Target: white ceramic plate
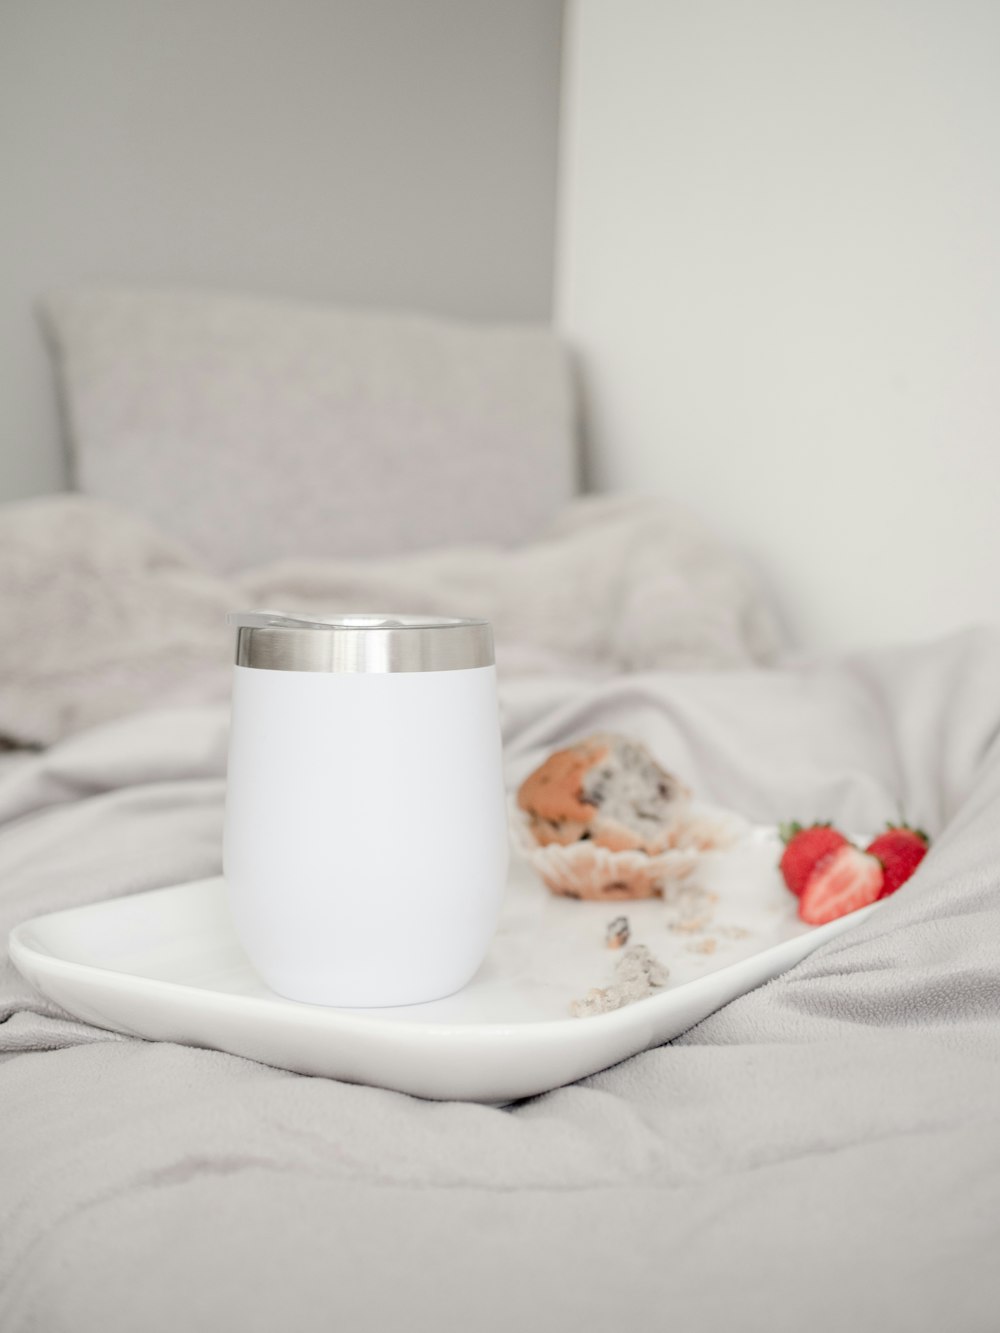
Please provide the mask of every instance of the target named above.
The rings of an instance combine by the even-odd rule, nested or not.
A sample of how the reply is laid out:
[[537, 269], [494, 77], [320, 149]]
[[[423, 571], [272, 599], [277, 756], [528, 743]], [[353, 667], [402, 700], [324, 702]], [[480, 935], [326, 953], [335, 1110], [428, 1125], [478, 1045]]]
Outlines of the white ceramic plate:
[[[23, 923], [11, 933], [10, 952], [15, 965], [35, 987], [84, 1022], [132, 1035], [218, 1049], [294, 1071], [390, 1088], [423, 1097], [503, 1103], [553, 1089], [671, 1039], [726, 1003], [788, 969], [823, 943], [862, 920], [871, 907], [816, 929], [803, 926], [775, 868], [781, 847], [774, 830], [756, 830], [732, 850], [704, 856], [696, 880], [717, 897], [712, 921], [700, 930], [670, 930], [668, 922], [677, 915], [660, 900], [609, 905], [552, 898], [525, 865], [518, 865], [511, 880], [500, 927], [488, 958], [469, 986], [445, 1000], [397, 1009], [343, 1010], [297, 1003], [275, 995], [256, 977], [235, 939], [226, 910], [222, 879], [211, 879], [58, 912]], [[608, 981], [618, 954], [605, 946], [605, 927], [620, 912], [629, 918], [632, 944], [643, 943], [671, 970], [666, 988], [614, 1012], [583, 1018], [570, 1017], [570, 1003]]]

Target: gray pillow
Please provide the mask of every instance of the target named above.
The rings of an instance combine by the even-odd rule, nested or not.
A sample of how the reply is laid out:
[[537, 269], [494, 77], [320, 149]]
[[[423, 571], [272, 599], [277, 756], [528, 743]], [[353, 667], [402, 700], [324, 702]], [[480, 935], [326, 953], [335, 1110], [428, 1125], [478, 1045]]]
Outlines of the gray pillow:
[[410, 315], [394, 315], [192, 293], [87, 291], [53, 296], [46, 308], [58, 364], [77, 485], [84, 493], [123, 504], [189, 545], [219, 571], [240, 569], [282, 556], [326, 557], [386, 554], [472, 540], [512, 543], [534, 536], [577, 487], [568, 361], [564, 348], [546, 328], [484, 326]]

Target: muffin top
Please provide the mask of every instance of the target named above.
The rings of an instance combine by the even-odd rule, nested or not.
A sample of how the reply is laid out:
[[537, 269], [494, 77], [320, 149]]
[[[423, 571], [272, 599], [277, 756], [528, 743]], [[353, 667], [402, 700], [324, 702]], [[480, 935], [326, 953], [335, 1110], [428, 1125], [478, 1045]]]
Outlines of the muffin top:
[[687, 805], [690, 794], [678, 778], [664, 770], [641, 742], [609, 733], [597, 733], [553, 754], [525, 780], [518, 791], [518, 805], [528, 816], [532, 834], [540, 845], [559, 843], [565, 845], [587, 838], [612, 850], [636, 849], [654, 853], [667, 845], [669, 827]]

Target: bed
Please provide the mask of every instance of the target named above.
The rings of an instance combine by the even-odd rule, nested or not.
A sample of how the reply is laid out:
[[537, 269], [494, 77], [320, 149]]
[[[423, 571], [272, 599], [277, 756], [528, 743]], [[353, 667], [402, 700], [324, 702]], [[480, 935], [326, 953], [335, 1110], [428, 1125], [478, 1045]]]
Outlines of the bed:
[[993, 1330], [1000, 1293], [993, 1256], [1000, 1237], [1000, 965], [1000, 838], [995, 817], [1000, 791], [1000, 634], [981, 627], [926, 645], [813, 661], [783, 655], [765, 603], [733, 558], [666, 505], [582, 500], [514, 550], [494, 546], [406, 559], [377, 553], [362, 563], [330, 552], [290, 565], [280, 552], [257, 569], [210, 567], [123, 502], [82, 495], [34, 501], [0, 514], [5, 634], [0, 729], [12, 751], [0, 766], [0, 931], [42, 912], [219, 873], [226, 738], [226, 646], [215, 620], [235, 597], [294, 596], [307, 609], [330, 599], [454, 599], [458, 587], [486, 602], [498, 625], [505, 757], [512, 788], [551, 747], [601, 727], [638, 734], [705, 798], [762, 823], [810, 815], [872, 830], [901, 812], [930, 831], [935, 846], [910, 883], [853, 930], [673, 1041], [571, 1086], [505, 1108], [429, 1102], [379, 1089], [299, 1076], [212, 1051], [127, 1039], [75, 1021], [33, 992], [5, 959], [0, 977], [0, 1326], [7, 1330], [610, 1328]]

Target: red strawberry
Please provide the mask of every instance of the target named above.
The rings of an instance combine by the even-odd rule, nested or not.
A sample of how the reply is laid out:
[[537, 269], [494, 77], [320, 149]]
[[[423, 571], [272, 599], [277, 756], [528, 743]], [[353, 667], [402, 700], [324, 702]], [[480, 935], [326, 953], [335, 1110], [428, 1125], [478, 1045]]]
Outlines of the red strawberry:
[[804, 828], [796, 822], [780, 826], [781, 835], [786, 847], [778, 866], [787, 886], [795, 896], [801, 897], [811, 873], [818, 863], [838, 850], [847, 843], [847, 839], [827, 822]]
[[914, 872], [927, 853], [930, 840], [922, 830], [911, 828], [906, 824], [897, 825], [889, 824], [886, 831], [874, 839], [866, 849], [868, 853], [878, 858], [883, 867], [884, 883], [881, 896], [885, 897], [895, 892]]
[[883, 871], [878, 859], [847, 843], [817, 865], [810, 876], [799, 904], [799, 916], [805, 922], [815, 925], [826, 923], [876, 901], [880, 895], [883, 885]]

